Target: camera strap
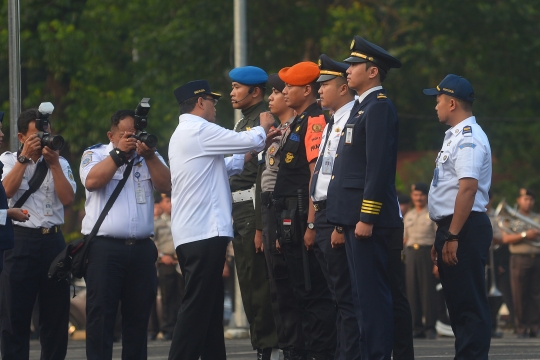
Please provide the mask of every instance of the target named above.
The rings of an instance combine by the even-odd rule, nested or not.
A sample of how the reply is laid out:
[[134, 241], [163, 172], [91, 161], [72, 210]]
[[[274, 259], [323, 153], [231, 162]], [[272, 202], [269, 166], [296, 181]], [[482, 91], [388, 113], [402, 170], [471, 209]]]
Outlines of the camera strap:
[[48, 165], [44, 159], [42, 158], [37, 164], [34, 174], [28, 182], [29, 187], [17, 201], [13, 207], [14, 208], [19, 208], [27, 201], [31, 194], [38, 190], [43, 182], [47, 174], [49, 169]]
[[98, 232], [101, 225], [114, 203], [125, 184], [132, 170], [133, 165], [135, 158], [133, 160], [129, 161], [123, 174], [123, 177], [117, 185], [114, 190], [107, 202], [101, 213], [86, 241], [90, 241]]

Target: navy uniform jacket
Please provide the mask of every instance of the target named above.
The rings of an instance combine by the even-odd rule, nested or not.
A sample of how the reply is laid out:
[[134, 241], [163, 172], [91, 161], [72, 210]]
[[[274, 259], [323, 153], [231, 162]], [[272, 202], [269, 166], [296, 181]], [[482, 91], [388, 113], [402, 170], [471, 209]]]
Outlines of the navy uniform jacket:
[[[14, 244], [14, 237], [12, 221], [10, 218], [6, 218], [6, 223], [4, 226], [0, 225], [0, 250], [4, 250], [13, 248]], [[8, 202], [5, 190], [2, 183], [0, 181], [0, 209], [8, 209]], [[4, 165], [1, 161], [0, 164], [0, 179], [2, 174]]]
[[328, 190], [327, 205], [327, 217], [330, 222], [338, 225], [355, 226], [360, 221], [373, 224], [377, 227], [400, 227], [402, 223], [395, 187], [398, 132], [398, 120], [395, 108], [383, 89], [370, 93], [360, 104], [356, 103], [351, 112], [350, 117], [342, 133], [335, 157], [332, 176]]

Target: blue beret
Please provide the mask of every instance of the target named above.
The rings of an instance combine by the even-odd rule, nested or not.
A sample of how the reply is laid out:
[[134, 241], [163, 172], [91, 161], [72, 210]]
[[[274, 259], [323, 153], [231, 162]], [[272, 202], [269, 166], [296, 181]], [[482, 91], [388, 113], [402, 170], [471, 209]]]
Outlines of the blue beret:
[[254, 85], [265, 84], [268, 80], [268, 75], [265, 71], [260, 68], [252, 66], [245, 66], [232, 69], [229, 74], [231, 81], [246, 85]]

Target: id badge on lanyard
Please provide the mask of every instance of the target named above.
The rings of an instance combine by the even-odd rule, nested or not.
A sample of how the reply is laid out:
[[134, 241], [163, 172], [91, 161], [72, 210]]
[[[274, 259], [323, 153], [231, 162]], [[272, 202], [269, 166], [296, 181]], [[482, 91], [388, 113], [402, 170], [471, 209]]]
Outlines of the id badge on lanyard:
[[135, 190], [136, 200], [137, 204], [145, 204], [146, 202], [146, 197], [144, 188], [141, 185], [139, 180], [140, 176], [140, 174], [138, 171], [133, 175], [136, 177], [137, 181], [137, 186]]

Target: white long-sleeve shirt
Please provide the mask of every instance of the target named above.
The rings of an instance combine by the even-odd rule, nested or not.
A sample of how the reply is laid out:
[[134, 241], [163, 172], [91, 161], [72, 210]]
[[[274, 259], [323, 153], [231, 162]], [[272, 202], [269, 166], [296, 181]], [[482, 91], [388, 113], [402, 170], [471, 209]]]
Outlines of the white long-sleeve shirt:
[[[238, 172], [238, 165], [244, 154], [251, 150], [260, 151], [264, 149], [266, 135], [264, 129], [259, 126], [243, 132], [233, 132], [193, 114], [184, 114], [180, 116], [179, 123], [171, 138], [169, 146], [169, 154], [172, 184], [172, 211], [171, 228], [175, 247], [187, 243], [212, 238], [217, 236], [228, 237], [233, 237], [232, 218], [232, 199], [228, 180], [229, 176]], [[243, 154], [224, 160], [224, 154]]]

